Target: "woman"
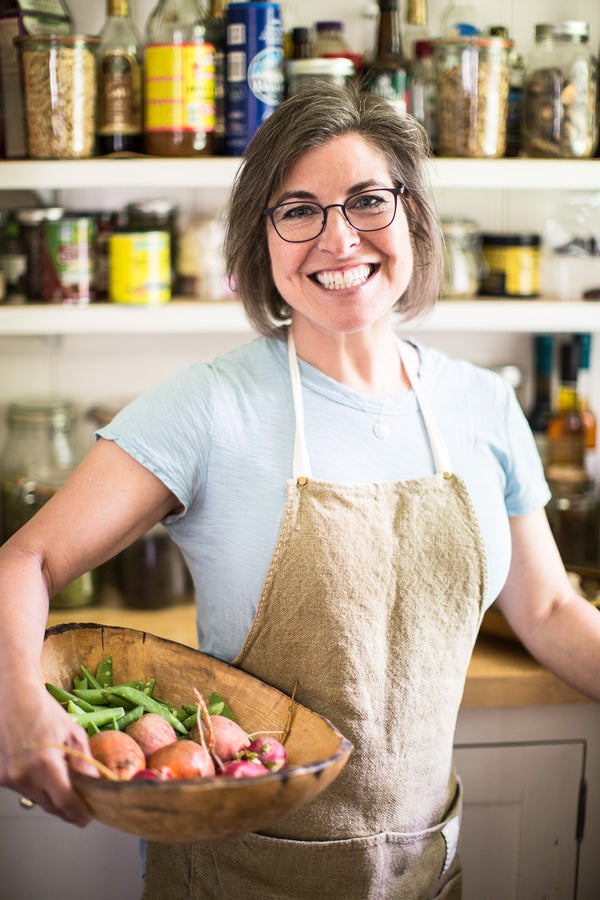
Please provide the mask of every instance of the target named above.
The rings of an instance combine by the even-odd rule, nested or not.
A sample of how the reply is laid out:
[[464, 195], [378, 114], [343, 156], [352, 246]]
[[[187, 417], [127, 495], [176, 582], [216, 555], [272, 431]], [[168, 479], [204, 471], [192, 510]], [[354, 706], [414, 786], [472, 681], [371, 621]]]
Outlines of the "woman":
[[162, 518], [183, 549], [197, 586], [200, 649], [232, 662], [289, 693], [298, 680], [298, 700], [329, 717], [356, 747], [342, 774], [315, 801], [262, 834], [196, 846], [148, 844], [144, 897], [391, 898], [460, 897], [461, 872], [456, 852], [461, 796], [452, 765], [452, 739], [468, 663], [484, 609], [495, 599], [531, 653], [580, 690], [600, 699], [600, 620], [596, 610], [571, 590], [546, 521], [544, 507], [549, 495], [533, 440], [513, 394], [500, 377], [409, 341], [396, 339], [394, 311], [406, 322], [432, 306], [440, 289], [441, 241], [438, 221], [422, 179], [427, 149], [420, 127], [374, 97], [323, 85], [287, 100], [257, 132], [231, 196], [226, 253], [230, 273], [261, 338], [209, 365], [197, 365], [136, 401], [101, 432], [97, 444], [65, 487], [0, 551], [3, 616], [0, 636], [1, 782], [70, 821], [84, 825], [87, 814], [72, 791], [62, 752], [22, 750], [42, 737], [86, 750], [86, 738], [35, 680], [50, 593], [117, 552]]

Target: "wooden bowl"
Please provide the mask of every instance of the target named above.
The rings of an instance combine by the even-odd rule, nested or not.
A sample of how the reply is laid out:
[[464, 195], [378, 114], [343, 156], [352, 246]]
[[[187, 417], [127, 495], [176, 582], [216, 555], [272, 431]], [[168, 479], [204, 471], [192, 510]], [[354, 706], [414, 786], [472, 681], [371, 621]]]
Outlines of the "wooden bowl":
[[284, 731], [293, 705], [292, 723], [286, 745], [288, 764], [285, 769], [258, 778], [230, 779], [219, 777], [162, 782], [156, 781], [114, 781], [72, 773], [73, 783], [96, 819], [114, 828], [150, 840], [174, 843], [213, 841], [265, 828], [304, 805], [329, 785], [345, 766], [353, 746], [327, 719], [297, 703], [278, 690], [239, 669], [186, 646], [136, 630], [102, 625], [70, 623], [47, 629], [42, 655], [42, 680], [72, 690], [73, 677], [80, 672], [81, 663], [94, 672], [102, 660], [112, 653], [115, 683], [156, 678], [156, 695], [167, 699], [175, 706], [195, 702], [192, 688], [196, 687], [205, 697], [214, 691], [222, 694], [240, 725], [250, 734], [261, 730]]

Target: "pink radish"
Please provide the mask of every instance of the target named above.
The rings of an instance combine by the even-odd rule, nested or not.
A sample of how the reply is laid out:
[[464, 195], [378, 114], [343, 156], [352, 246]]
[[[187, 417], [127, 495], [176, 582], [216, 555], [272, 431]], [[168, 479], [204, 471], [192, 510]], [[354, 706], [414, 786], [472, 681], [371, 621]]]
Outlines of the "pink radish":
[[258, 760], [253, 760], [239, 759], [237, 760], [230, 760], [222, 764], [222, 767], [217, 770], [217, 775], [232, 778], [236, 778], [254, 777], [269, 774], [269, 770]]
[[264, 737], [254, 739], [247, 748], [245, 748], [239, 756], [243, 759], [257, 759], [272, 772], [276, 772], [285, 766], [287, 761], [287, 754], [284, 746], [277, 740], [271, 737]]
[[159, 773], [157, 770], [151, 769], [142, 769], [135, 774], [132, 778], [131, 781], [145, 780], [152, 781], [157, 780], [161, 781], [172, 780], [173, 777], [168, 770], [165, 770], [163, 774]]
[[194, 741], [185, 739], [180, 739], [171, 744], [161, 747], [153, 753], [147, 762], [147, 767], [156, 770], [161, 777], [170, 776], [176, 779], [211, 776], [215, 774], [214, 764], [207, 749]]
[[177, 740], [177, 735], [172, 725], [162, 716], [156, 713], [146, 713], [125, 729], [126, 733], [133, 737], [140, 746], [146, 758], [150, 757], [154, 751], [165, 745], [173, 743]]

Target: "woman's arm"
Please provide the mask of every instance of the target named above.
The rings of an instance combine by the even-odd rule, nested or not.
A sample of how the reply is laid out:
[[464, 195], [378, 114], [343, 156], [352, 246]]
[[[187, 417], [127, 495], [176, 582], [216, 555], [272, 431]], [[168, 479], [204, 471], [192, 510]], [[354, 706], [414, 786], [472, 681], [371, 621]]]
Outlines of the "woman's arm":
[[39, 666], [50, 597], [66, 584], [122, 550], [178, 505], [178, 500], [158, 479], [113, 442], [100, 439], [69, 480], [24, 527], [0, 547], [0, 783], [25, 795], [48, 810], [78, 824], [85, 824], [90, 815], [71, 788], [63, 752], [53, 750], [23, 750], [29, 744], [43, 742], [66, 744], [77, 749], [88, 749], [86, 731], [74, 724], [40, 682]]
[[600, 700], [600, 611], [574, 590], [571, 585], [561, 559], [545, 514], [543, 509], [530, 514], [511, 518], [512, 559], [508, 578], [497, 600], [497, 604], [512, 628], [532, 655], [560, 678], [592, 699]]

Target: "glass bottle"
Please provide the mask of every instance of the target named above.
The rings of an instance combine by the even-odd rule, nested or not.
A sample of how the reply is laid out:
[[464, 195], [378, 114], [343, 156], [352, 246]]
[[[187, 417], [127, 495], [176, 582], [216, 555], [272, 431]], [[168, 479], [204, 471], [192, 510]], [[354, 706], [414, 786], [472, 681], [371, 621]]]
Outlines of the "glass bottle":
[[[10, 403], [7, 414], [8, 434], [0, 462], [3, 527], [3, 536], [7, 539], [26, 523], [54, 494], [72, 472], [81, 458], [73, 438], [73, 427], [76, 417], [75, 409], [70, 402], [62, 399], [30, 398]], [[50, 600], [50, 608], [69, 608], [90, 605], [96, 598], [95, 572], [87, 572], [64, 587]]]
[[444, 261], [444, 280], [443, 297], [447, 299], [471, 298], [477, 295], [485, 265], [481, 249], [481, 236], [477, 225], [473, 220], [465, 219], [445, 219], [442, 223], [442, 228], [445, 246]]
[[474, 5], [460, 3], [448, 2], [442, 12], [441, 19], [440, 32], [442, 36], [455, 38], [466, 36], [473, 36], [479, 34], [481, 30], [480, 25], [480, 18]]
[[535, 30], [535, 45], [526, 67], [523, 100], [523, 138], [524, 152], [528, 157], [549, 158], [588, 158], [594, 155], [597, 142], [596, 104], [598, 73], [598, 64], [589, 47], [589, 24], [580, 20], [552, 24], [537, 24]]
[[227, 44], [226, 27], [226, 14], [227, 0], [210, 0], [210, 14], [206, 21], [206, 38], [208, 43], [214, 47], [214, 63], [215, 67], [214, 80], [214, 98], [215, 110], [214, 133], [214, 144], [213, 151], [215, 155], [223, 155], [225, 151], [226, 117], [226, 48]]
[[429, 137], [433, 153], [437, 152], [437, 81], [433, 55], [433, 44], [428, 40], [417, 40], [415, 44], [415, 58], [409, 69], [409, 105], [411, 114], [423, 125]]
[[130, 152], [143, 152], [142, 94], [143, 45], [141, 35], [131, 18], [128, 0], [107, 0], [106, 9], [107, 18], [99, 36], [100, 44], [96, 55], [98, 76], [97, 141], [97, 152], [101, 155]]
[[215, 109], [215, 49], [207, 42], [206, 21], [197, 0], [160, 0], [146, 22], [144, 37], [144, 132], [146, 153], [157, 156], [178, 156], [185, 157], [211, 155], [214, 148]]
[[297, 27], [292, 30], [292, 45], [293, 43], [292, 56], [293, 59], [307, 59], [311, 57], [310, 30], [306, 27]]
[[408, 109], [407, 69], [402, 47], [399, 6], [399, 0], [379, 0], [380, 13], [376, 55], [372, 66], [366, 75], [366, 90], [385, 99], [403, 115]]
[[580, 414], [583, 420], [585, 435], [585, 467], [591, 480], [596, 484], [597, 476], [597, 464], [596, 460], [597, 444], [597, 424], [596, 415], [590, 407], [589, 398], [590, 370], [591, 333], [577, 334], [574, 339], [580, 346], [581, 357], [577, 377], [577, 392]]
[[532, 430], [542, 463], [546, 468], [547, 458], [547, 430], [552, 410], [552, 383], [554, 340], [554, 336], [550, 334], [535, 335], [534, 343], [535, 393], [533, 406], [528, 417], [529, 424]]
[[553, 492], [579, 491], [590, 482], [585, 469], [585, 429], [579, 406], [577, 391], [577, 379], [581, 355], [581, 349], [578, 343], [573, 341], [562, 344], [560, 351], [560, 377], [556, 411], [551, 415], [547, 431], [547, 455], [546, 476]]
[[321, 57], [334, 55], [343, 56], [351, 52], [344, 35], [344, 24], [340, 21], [320, 21], [315, 24], [315, 38], [313, 43], [311, 52], [313, 57], [321, 58]]
[[418, 41], [428, 41], [431, 37], [428, 25], [427, 10], [427, 0], [408, 0], [406, 17], [406, 21], [402, 30], [402, 38], [404, 50], [407, 57], [414, 62], [417, 57], [417, 49], [416, 45]]

